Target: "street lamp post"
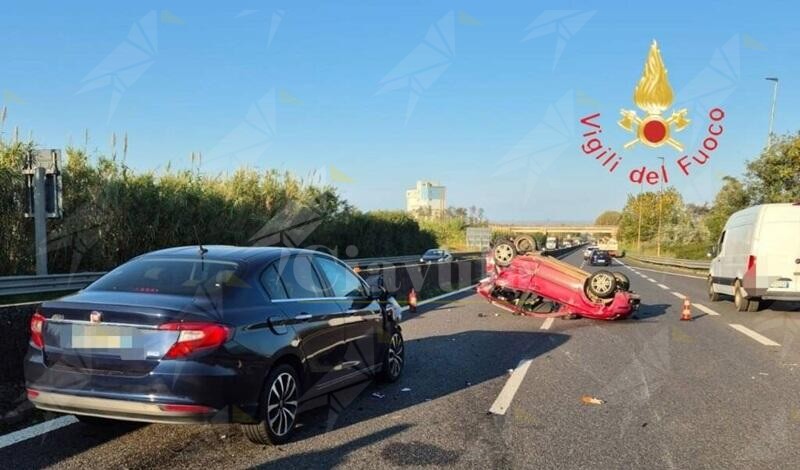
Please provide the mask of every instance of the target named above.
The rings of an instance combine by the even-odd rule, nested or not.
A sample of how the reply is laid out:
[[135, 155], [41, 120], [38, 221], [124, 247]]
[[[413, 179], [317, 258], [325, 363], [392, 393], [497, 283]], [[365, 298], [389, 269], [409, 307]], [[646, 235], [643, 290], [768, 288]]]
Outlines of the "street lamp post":
[[767, 150], [771, 147], [773, 131], [773, 127], [777, 95], [779, 80], [777, 77], [765, 77], [765, 80], [773, 82], [773, 92], [769, 125], [768, 135], [767, 142]]
[[[657, 256], [660, 256], [661, 252], [661, 240], [662, 218], [662, 211], [663, 189], [663, 179], [660, 183], [659, 200], [659, 210], [658, 219], [657, 242]], [[663, 157], [656, 157], [661, 160], [663, 166], [665, 158]]]

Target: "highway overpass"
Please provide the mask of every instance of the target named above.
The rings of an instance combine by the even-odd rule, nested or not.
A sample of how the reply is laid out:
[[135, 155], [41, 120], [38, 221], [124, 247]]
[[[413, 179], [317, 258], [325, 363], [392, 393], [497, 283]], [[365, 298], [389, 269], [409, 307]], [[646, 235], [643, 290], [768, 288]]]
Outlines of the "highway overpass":
[[490, 224], [491, 231], [521, 233], [542, 233], [555, 234], [559, 233], [576, 234], [588, 233], [589, 234], [608, 235], [617, 236], [618, 226], [608, 225], [552, 225], [544, 224], [540, 225], [532, 224]]

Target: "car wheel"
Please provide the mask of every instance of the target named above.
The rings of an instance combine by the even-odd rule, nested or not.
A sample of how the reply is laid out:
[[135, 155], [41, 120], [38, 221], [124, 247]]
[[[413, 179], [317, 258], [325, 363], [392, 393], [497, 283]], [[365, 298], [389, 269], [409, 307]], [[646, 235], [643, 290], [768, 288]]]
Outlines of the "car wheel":
[[748, 311], [750, 306], [750, 302], [745, 296], [739, 280], [736, 280], [734, 287], [734, 304], [738, 312], [743, 312]]
[[760, 305], [760, 299], [754, 298], [752, 298], [748, 300], [748, 306], [747, 311], [750, 312], [755, 312], [759, 311]]
[[713, 286], [713, 282], [711, 278], [709, 276], [708, 281], [708, 297], [710, 301], [715, 302], [719, 301], [720, 299], [720, 294], [715, 291]]
[[397, 381], [402, 374], [404, 367], [405, 360], [404, 353], [404, 342], [402, 334], [399, 328], [395, 327], [390, 338], [389, 343], [384, 354], [383, 365], [379, 378], [383, 382], [391, 383]]
[[630, 287], [630, 281], [628, 277], [624, 274], [619, 272], [614, 272], [613, 274], [617, 282], [618, 289], [625, 291], [629, 291]]
[[281, 364], [270, 372], [265, 383], [265, 387], [262, 400], [262, 422], [255, 424], [245, 424], [241, 425], [243, 432], [251, 442], [264, 445], [276, 445], [285, 443], [289, 440], [295, 425], [300, 393], [297, 373], [293, 367], [287, 364]]
[[609, 298], [613, 295], [617, 287], [617, 281], [613, 273], [603, 270], [591, 274], [587, 281], [587, 286], [589, 293], [602, 299]]
[[536, 243], [533, 237], [527, 235], [523, 235], [516, 238], [514, 242], [517, 253], [527, 253], [532, 252], [536, 250]]
[[502, 267], [506, 267], [510, 265], [517, 253], [515, 246], [510, 240], [504, 240], [495, 245], [493, 249], [493, 256], [496, 264]]

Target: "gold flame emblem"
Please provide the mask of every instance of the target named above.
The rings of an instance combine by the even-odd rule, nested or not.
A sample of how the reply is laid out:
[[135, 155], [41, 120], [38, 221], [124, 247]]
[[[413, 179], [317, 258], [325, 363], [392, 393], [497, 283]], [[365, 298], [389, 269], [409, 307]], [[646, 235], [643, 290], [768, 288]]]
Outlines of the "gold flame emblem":
[[670, 135], [672, 131], [679, 132], [686, 128], [690, 122], [687, 116], [688, 111], [684, 109], [673, 111], [672, 115], [666, 119], [661, 115], [673, 103], [673, 92], [668, 80], [667, 71], [655, 39], [651, 45], [641, 78], [634, 89], [633, 100], [637, 107], [647, 114], [641, 119], [634, 110], [621, 109], [622, 117], [618, 123], [621, 127], [629, 132], [636, 134], [637, 138], [625, 144], [624, 148], [629, 148], [640, 142], [651, 147], [658, 147], [667, 144], [679, 151], [683, 150], [682, 144]]

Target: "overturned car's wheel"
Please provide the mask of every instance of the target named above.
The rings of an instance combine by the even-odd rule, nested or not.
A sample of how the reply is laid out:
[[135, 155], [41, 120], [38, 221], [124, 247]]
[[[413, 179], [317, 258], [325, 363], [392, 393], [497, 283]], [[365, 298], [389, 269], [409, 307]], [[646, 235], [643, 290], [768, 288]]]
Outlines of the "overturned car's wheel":
[[496, 264], [502, 267], [506, 267], [510, 265], [517, 253], [514, 243], [509, 240], [503, 240], [495, 245], [493, 249], [493, 255], [495, 263]]
[[611, 298], [617, 288], [617, 279], [612, 272], [602, 270], [591, 274], [587, 281], [586, 289], [589, 291], [586, 293], [602, 299]]
[[625, 291], [629, 291], [630, 287], [630, 281], [628, 277], [624, 274], [619, 272], [614, 272], [613, 274], [617, 282], [617, 286], [619, 290]]
[[514, 242], [517, 253], [527, 253], [532, 252], [536, 250], [536, 243], [533, 237], [526, 235], [522, 235], [515, 238]]

